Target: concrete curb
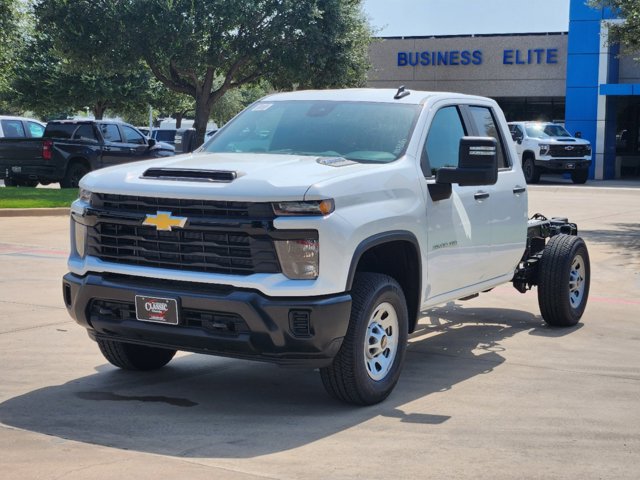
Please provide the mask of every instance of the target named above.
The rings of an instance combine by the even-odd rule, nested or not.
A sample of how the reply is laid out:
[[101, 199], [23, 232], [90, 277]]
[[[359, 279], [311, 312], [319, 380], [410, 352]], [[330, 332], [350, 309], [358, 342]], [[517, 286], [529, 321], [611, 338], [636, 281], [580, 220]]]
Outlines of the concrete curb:
[[65, 207], [61, 207], [59, 208], [25, 208], [21, 209], [17, 208], [0, 209], [0, 217], [22, 217], [29, 216], [27, 217], [36, 216], [68, 216], [71, 208]]

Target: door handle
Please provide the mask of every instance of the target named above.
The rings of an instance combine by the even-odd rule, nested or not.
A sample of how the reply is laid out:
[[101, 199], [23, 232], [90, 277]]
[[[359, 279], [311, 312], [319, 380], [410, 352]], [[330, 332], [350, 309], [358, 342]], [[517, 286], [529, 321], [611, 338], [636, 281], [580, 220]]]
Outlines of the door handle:
[[513, 189], [513, 193], [516, 194], [520, 194], [525, 192], [526, 191], [526, 187], [518, 185], [516, 185]]
[[488, 192], [480, 191], [474, 194], [474, 198], [477, 200], [482, 200], [486, 199], [490, 197], [490, 195]]
[[106, 146], [102, 148], [104, 149], [102, 150], [107, 151], [111, 151], [111, 148]]

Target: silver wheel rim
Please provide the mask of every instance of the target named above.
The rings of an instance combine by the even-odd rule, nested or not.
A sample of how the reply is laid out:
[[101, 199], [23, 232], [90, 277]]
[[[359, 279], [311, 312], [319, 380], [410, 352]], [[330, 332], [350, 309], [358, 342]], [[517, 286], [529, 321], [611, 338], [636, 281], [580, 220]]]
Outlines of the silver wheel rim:
[[384, 379], [393, 365], [397, 352], [399, 331], [397, 314], [395, 308], [389, 303], [385, 302], [378, 305], [374, 310], [369, 320], [364, 341], [364, 357], [365, 363], [369, 377], [376, 381]]
[[578, 308], [581, 304], [584, 295], [585, 287], [585, 279], [586, 271], [584, 259], [581, 255], [576, 255], [573, 260], [571, 266], [569, 278], [569, 297], [572, 308]]

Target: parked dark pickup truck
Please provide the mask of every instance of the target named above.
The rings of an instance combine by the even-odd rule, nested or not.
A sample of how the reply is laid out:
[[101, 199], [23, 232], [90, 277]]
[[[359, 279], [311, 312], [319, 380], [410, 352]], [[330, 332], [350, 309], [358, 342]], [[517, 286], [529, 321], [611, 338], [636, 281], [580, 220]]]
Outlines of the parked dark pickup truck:
[[42, 139], [25, 138], [21, 139], [0, 139], [0, 178], [3, 178], [6, 186], [34, 186], [38, 183], [46, 184], [60, 182], [62, 188], [77, 187], [80, 179], [90, 171], [104, 167], [139, 160], [173, 155], [176, 150], [172, 146], [146, 137], [135, 128], [125, 123], [104, 121], [65, 121], [48, 122]]

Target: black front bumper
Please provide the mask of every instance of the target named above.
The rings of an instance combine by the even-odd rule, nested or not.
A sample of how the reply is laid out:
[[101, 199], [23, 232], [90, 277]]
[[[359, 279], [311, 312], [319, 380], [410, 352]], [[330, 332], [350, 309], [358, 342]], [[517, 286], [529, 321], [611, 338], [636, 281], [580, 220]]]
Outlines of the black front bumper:
[[569, 172], [582, 169], [588, 169], [591, 164], [591, 160], [580, 159], [562, 158], [563, 159], [541, 160], [536, 160], [534, 164], [544, 170], [560, 173], [561, 172]]
[[[256, 291], [234, 289], [229, 287], [181, 282], [167, 282], [158, 280], [107, 274], [89, 274], [83, 277], [70, 273], [63, 277], [63, 293], [68, 312], [81, 325], [87, 328], [90, 337], [209, 354], [265, 361], [291, 366], [320, 367], [330, 364], [341, 345], [347, 330], [351, 307], [351, 296], [347, 293], [323, 297], [301, 298], [279, 298], [267, 297]], [[179, 325], [158, 324], [137, 320], [135, 313], [135, 295], [177, 299], [180, 319]]]

